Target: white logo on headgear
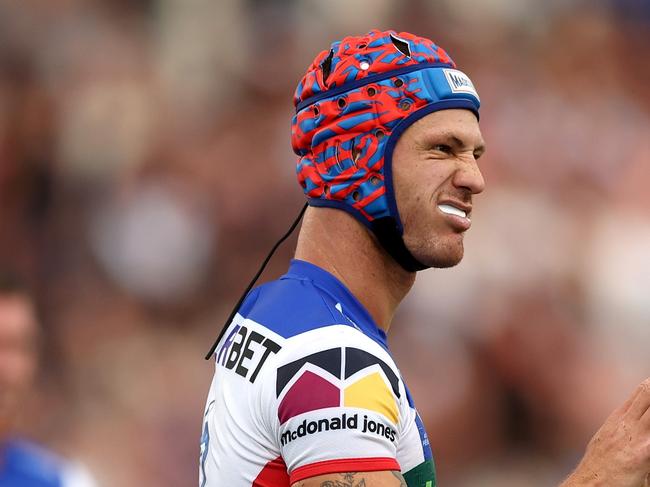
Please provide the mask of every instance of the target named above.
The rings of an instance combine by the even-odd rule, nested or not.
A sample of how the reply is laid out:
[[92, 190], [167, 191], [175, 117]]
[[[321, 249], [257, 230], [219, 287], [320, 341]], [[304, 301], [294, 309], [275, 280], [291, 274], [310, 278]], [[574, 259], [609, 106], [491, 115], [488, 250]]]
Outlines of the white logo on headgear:
[[472, 82], [468, 76], [459, 70], [445, 68], [443, 71], [453, 93], [467, 93], [473, 95], [480, 101], [478, 94]]

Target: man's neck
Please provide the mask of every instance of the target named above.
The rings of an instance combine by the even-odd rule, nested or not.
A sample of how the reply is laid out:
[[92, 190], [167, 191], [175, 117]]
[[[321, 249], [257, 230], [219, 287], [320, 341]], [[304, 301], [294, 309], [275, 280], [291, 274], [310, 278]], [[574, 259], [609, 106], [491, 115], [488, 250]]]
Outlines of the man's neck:
[[310, 207], [305, 214], [298, 241], [295, 257], [316, 265], [331, 273], [343, 283], [367, 309], [378, 326], [388, 332], [396, 309], [411, 288], [415, 280], [415, 274], [406, 271], [388, 255], [366, 228], [349, 214], [335, 209]]

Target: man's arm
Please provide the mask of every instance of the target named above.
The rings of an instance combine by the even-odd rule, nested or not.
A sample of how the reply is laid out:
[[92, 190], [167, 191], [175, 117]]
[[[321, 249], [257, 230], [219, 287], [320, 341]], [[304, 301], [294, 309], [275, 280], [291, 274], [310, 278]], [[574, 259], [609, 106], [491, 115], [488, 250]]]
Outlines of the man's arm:
[[354, 472], [335, 474], [330, 474], [307, 479], [294, 483], [291, 487], [408, 487], [401, 473], [394, 471], [381, 471], [379, 472]]
[[588, 444], [585, 455], [576, 469], [560, 487], [643, 487], [648, 485], [648, 476], [650, 472], [650, 378], [641, 384], [624, 404], [612, 413]]

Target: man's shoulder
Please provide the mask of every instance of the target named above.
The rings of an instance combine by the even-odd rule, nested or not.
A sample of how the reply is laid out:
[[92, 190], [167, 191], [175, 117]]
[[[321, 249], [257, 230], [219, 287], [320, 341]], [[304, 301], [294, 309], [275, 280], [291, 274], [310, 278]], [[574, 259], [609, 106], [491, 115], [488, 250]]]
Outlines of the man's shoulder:
[[327, 326], [339, 324], [349, 325], [344, 315], [340, 311], [340, 306], [332, 296], [309, 280], [305, 279], [286, 279], [282, 278], [265, 284], [254, 289], [247, 297], [240, 308], [239, 313], [242, 317], [260, 324], [284, 338], [289, 338], [309, 331]]

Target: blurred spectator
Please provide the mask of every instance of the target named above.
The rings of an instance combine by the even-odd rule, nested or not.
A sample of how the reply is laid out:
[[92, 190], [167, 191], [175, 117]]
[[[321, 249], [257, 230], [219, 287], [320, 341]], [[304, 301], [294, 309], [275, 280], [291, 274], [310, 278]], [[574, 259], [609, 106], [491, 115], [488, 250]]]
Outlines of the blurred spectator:
[[37, 373], [39, 342], [41, 337], [33, 302], [25, 290], [19, 285], [17, 281], [0, 270], [0, 486], [7, 487], [94, 487], [96, 484], [84, 468], [79, 465], [68, 462], [30, 441], [22, 438], [21, 431], [21, 423], [31, 419], [26, 413], [31, 390]]

